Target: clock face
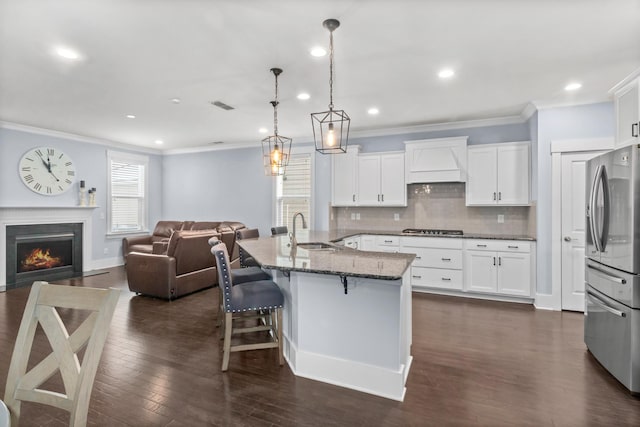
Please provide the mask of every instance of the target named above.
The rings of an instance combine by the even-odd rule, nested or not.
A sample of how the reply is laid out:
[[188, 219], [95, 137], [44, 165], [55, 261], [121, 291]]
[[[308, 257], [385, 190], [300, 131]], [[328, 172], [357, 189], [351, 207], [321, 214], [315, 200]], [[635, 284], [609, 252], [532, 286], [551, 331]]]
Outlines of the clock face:
[[75, 168], [73, 162], [65, 153], [58, 149], [49, 147], [38, 147], [30, 150], [24, 154], [20, 161], [19, 168], [20, 177], [25, 185], [34, 192], [44, 195], [59, 195], [69, 189], [75, 180]]

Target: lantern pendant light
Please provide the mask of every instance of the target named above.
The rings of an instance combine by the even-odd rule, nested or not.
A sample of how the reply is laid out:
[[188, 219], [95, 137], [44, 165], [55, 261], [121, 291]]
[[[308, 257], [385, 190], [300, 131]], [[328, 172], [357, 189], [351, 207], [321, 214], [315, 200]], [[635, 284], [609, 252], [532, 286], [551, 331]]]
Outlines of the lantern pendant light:
[[330, 60], [330, 77], [329, 81], [330, 95], [329, 110], [327, 111], [311, 114], [316, 152], [317, 151], [323, 154], [346, 153], [347, 149], [350, 119], [344, 110], [335, 110], [333, 103], [333, 82], [334, 62], [333, 31], [340, 26], [340, 22], [335, 19], [328, 19], [323, 22], [323, 26], [329, 30], [330, 34], [330, 48], [329, 52]]
[[274, 135], [262, 139], [263, 161], [265, 175], [270, 176], [274, 176], [283, 175], [289, 162], [292, 139], [278, 134], [278, 123], [277, 108], [279, 103], [278, 98], [278, 76], [284, 71], [279, 68], [272, 68], [270, 71], [275, 75], [275, 100], [270, 102], [274, 110]]

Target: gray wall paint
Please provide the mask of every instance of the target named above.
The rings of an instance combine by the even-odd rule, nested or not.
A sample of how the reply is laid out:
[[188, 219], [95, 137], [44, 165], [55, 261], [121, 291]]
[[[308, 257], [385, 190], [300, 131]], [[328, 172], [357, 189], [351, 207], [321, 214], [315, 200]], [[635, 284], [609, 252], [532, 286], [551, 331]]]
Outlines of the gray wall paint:
[[537, 115], [537, 216], [537, 283], [538, 293], [545, 294], [550, 294], [552, 289], [551, 276], [551, 150], [551, 141], [587, 138], [613, 137], [615, 133], [615, 114], [613, 104], [608, 102], [588, 105], [540, 110]]
[[273, 195], [272, 186], [274, 178], [265, 176], [262, 166], [262, 149], [258, 147], [232, 150], [224, 150], [165, 156], [163, 160], [163, 203], [162, 210], [164, 219], [183, 220], [200, 220], [204, 221], [231, 220], [243, 222], [250, 228], [258, 227], [262, 235], [269, 235], [272, 224], [272, 205]]
[[[76, 141], [68, 139], [8, 129], [0, 128], [0, 161], [2, 165], [0, 169], [0, 207], [78, 206], [79, 181], [83, 179], [88, 187], [96, 187], [97, 207], [93, 213], [93, 260], [108, 259], [122, 256], [121, 238], [106, 238], [107, 176], [107, 164], [106, 153], [108, 149], [116, 151], [131, 152], [136, 151], [115, 149], [102, 145]], [[73, 187], [63, 194], [56, 196], [42, 196], [28, 189], [22, 182], [18, 173], [18, 162], [27, 150], [40, 146], [50, 146], [66, 152], [75, 163], [77, 180]], [[161, 186], [161, 155], [149, 155], [149, 186], [150, 196], [149, 210], [151, 227], [161, 218], [162, 191]], [[104, 254], [104, 248], [108, 248], [108, 254]]]

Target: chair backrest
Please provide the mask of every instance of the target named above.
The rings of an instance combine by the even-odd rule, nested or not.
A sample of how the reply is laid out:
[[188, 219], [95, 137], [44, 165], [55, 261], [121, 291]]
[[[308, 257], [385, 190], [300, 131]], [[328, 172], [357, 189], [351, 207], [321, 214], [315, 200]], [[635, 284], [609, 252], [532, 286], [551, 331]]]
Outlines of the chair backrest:
[[274, 226], [276, 227], [272, 227], [271, 230], [272, 236], [286, 234], [288, 233], [288, 227], [286, 226]]
[[[69, 426], [86, 426], [88, 407], [94, 379], [120, 291], [116, 289], [101, 289], [56, 285], [50, 285], [46, 282], [34, 282], [25, 309], [16, 340], [7, 378], [4, 400], [10, 412], [12, 426], [17, 427], [19, 422], [21, 401], [29, 401], [57, 407], [71, 412]], [[27, 372], [27, 366], [38, 322], [54, 351]], [[85, 310], [91, 312], [81, 325], [70, 336], [55, 307], [66, 309]], [[42, 385], [57, 372], [60, 372], [66, 394], [40, 389]], [[81, 365], [76, 353], [86, 346]]]
[[231, 290], [233, 285], [232, 280], [228, 252], [226, 246], [223, 242], [211, 239], [208, 243], [212, 245], [211, 252], [215, 257], [218, 276], [218, 285], [220, 289], [224, 312], [228, 312], [232, 310]]
[[[236, 241], [239, 240], [255, 238], [259, 238], [259, 231], [257, 228], [251, 229], [245, 228], [243, 229], [236, 230]], [[238, 247], [239, 262], [241, 266], [245, 266], [245, 259], [247, 258], [246, 253], [241, 249], [243, 248]]]

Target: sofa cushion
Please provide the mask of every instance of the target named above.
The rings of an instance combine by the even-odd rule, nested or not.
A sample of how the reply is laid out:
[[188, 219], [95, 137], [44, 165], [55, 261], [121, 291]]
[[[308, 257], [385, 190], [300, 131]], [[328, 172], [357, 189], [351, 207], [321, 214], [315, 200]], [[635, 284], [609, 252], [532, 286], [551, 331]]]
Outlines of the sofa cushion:
[[192, 230], [217, 230], [217, 227], [222, 223], [218, 221], [211, 222], [205, 221], [199, 221], [197, 222], [193, 222], [190, 227], [189, 229]]
[[183, 225], [183, 221], [159, 221], [156, 226], [152, 234], [152, 242], [160, 241], [170, 238], [172, 234], [175, 230], [181, 230]]

